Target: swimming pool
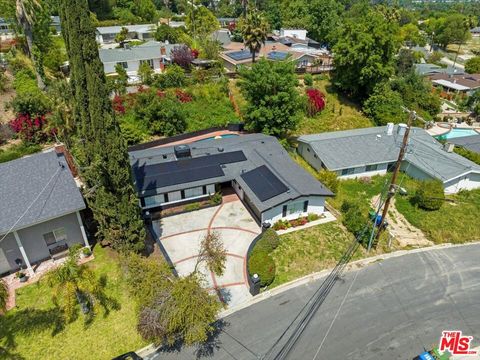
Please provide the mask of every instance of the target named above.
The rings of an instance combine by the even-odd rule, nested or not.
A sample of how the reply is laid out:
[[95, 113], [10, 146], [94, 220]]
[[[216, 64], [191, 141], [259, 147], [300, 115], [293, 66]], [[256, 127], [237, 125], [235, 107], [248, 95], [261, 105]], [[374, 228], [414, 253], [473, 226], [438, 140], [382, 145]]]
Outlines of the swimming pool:
[[201, 139], [194, 142], [200, 142], [209, 140], [213, 140], [221, 138], [227, 138], [240, 136], [237, 134], [224, 134], [219, 136], [204, 138], [206, 139]]
[[474, 135], [480, 135], [478, 132], [473, 129], [457, 128], [452, 128], [448, 133], [441, 135], [435, 137], [439, 140], [447, 140], [449, 139], [462, 137]]

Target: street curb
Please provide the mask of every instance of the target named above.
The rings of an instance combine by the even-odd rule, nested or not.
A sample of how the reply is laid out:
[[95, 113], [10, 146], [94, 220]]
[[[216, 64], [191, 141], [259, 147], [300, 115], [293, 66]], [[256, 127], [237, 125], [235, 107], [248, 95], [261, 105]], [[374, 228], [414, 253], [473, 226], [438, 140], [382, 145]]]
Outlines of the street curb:
[[[226, 317], [236, 312], [249, 307], [262, 301], [299, 286], [308, 284], [317, 280], [325, 276], [333, 270], [333, 268], [329, 268], [318, 272], [307, 275], [303, 277], [278, 286], [270, 290], [265, 291], [255, 296], [250, 300], [242, 304], [230, 308], [218, 314], [218, 319]], [[463, 244], [456, 244], [448, 243], [409, 250], [400, 250], [389, 253], [378, 255], [368, 258], [357, 260], [347, 264], [346, 271], [350, 271], [357, 270], [374, 263], [392, 258], [400, 257], [406, 255], [450, 248], [470, 246], [480, 244], [480, 240]], [[135, 352], [143, 357], [148, 356], [155, 352], [158, 348], [151, 344]]]

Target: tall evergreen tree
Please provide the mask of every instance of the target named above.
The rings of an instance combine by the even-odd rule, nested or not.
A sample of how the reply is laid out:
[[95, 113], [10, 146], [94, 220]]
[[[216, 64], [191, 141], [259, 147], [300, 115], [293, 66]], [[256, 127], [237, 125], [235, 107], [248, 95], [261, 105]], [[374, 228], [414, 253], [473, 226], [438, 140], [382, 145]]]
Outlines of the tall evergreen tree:
[[106, 84], [106, 80], [95, 39], [95, 30], [89, 15], [87, 0], [63, 0], [60, 5], [60, 12], [63, 34], [69, 59], [71, 72], [71, 84], [74, 96], [74, 114], [77, 126], [77, 135], [79, 139], [78, 159], [81, 167], [81, 174], [87, 188], [87, 200], [98, 223], [98, 236], [101, 241], [121, 250], [141, 250], [144, 245], [145, 232], [138, 207], [138, 200], [133, 188], [126, 144], [120, 132], [119, 124], [115, 118]]

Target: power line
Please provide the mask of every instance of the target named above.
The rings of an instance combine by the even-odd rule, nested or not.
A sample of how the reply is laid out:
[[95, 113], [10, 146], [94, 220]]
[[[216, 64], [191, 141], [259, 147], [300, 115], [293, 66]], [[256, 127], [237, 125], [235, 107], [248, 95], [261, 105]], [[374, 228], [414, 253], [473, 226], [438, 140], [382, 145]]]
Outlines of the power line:
[[356, 272], [355, 276], [350, 285], [332, 321], [323, 339], [318, 348], [312, 360], [316, 360], [317, 357], [323, 345], [333, 326], [351, 290], [361, 270], [360, 270]]

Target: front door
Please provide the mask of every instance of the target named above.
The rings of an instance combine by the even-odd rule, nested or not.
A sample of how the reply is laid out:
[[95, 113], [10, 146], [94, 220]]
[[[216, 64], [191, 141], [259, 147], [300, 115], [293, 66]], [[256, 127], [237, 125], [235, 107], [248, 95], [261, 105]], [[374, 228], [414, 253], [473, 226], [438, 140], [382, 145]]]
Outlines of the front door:
[[3, 249], [0, 248], [0, 274], [6, 273], [6, 272], [10, 271], [10, 266], [8, 261], [4, 253]]

